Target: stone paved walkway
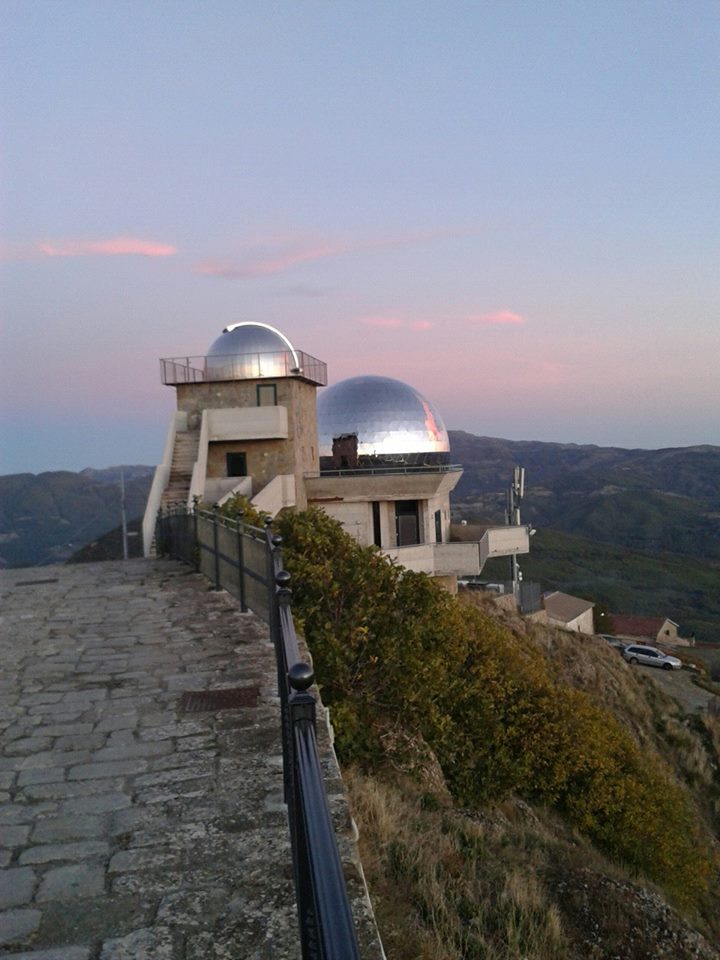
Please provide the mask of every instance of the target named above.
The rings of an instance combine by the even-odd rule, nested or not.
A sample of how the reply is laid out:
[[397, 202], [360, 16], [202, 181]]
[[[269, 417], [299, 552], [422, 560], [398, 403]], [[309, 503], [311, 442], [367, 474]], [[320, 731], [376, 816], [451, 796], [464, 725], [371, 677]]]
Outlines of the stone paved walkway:
[[[252, 615], [242, 615], [227, 594], [211, 592], [205, 580], [169, 560], [129, 562], [0, 571], [0, 738], [0, 955], [6, 960], [205, 960], [225, 958], [293, 960], [299, 955], [285, 807], [282, 802], [281, 755], [273, 653], [264, 624]], [[254, 705], [208, 713], [183, 713], [178, 704], [182, 690], [249, 687]]]

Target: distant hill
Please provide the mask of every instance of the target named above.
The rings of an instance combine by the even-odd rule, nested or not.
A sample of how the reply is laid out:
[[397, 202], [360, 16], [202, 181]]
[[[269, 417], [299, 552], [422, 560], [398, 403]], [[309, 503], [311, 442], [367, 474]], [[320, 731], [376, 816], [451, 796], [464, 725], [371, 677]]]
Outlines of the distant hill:
[[[538, 529], [529, 556], [520, 561], [525, 577], [540, 580], [545, 588], [558, 588], [603, 602], [616, 612], [667, 615], [702, 639], [720, 641], [720, 447], [702, 446], [649, 451], [483, 438], [463, 432], [450, 432], [453, 459], [465, 468], [453, 498], [454, 518], [496, 523], [504, 521], [505, 495], [515, 463], [526, 467], [526, 488], [521, 518]], [[507, 567], [496, 561], [485, 570], [490, 576], [504, 576]]]
[[[121, 518], [119, 478], [121, 468], [113, 467], [105, 470], [88, 469], [78, 473], [63, 471], [35, 474], [14, 474], [0, 477], [0, 566], [18, 567], [63, 562], [82, 546], [119, 525]], [[148, 466], [124, 467], [127, 517], [132, 519], [143, 516], [154, 469]]]
[[[528, 471], [521, 519], [537, 528], [530, 555], [520, 562], [526, 579], [538, 579], [546, 589], [561, 589], [603, 602], [614, 612], [666, 615], [679, 622], [684, 632], [696, 632], [698, 639], [720, 641], [720, 446], [701, 446], [655, 450], [637, 450], [480, 437], [462, 431], [450, 431], [453, 460], [465, 468], [453, 498], [453, 519], [495, 523], [504, 522], [505, 496], [515, 463]], [[23, 566], [65, 561], [79, 552], [77, 560], [121, 555], [117, 530], [120, 522], [119, 467], [0, 477], [0, 566]], [[128, 521], [143, 516], [154, 468], [141, 465], [124, 467]], [[495, 561], [485, 570], [489, 576], [506, 578], [507, 563]], [[138, 537], [129, 541], [133, 553], [141, 547]]]

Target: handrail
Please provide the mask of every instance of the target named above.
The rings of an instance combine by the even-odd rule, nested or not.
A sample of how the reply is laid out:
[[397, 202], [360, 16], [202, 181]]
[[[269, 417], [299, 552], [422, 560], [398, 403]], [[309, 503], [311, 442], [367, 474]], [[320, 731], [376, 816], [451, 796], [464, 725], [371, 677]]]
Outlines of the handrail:
[[338, 469], [322, 469], [318, 471], [307, 472], [303, 475], [306, 479], [343, 477], [377, 475], [444, 473], [457, 472], [463, 469], [462, 465], [456, 464], [407, 465], [372, 465]]
[[[242, 610], [246, 604], [268, 621], [275, 650], [281, 715], [284, 787], [290, 833], [302, 955], [303, 960], [361, 960], [322, 773], [316, 737], [316, 698], [308, 691], [314, 682], [313, 668], [302, 660], [291, 608], [290, 575], [282, 568], [282, 537], [273, 533], [269, 516], [264, 529], [245, 524], [240, 520], [222, 516], [217, 509], [188, 508], [182, 503], [158, 512], [158, 553], [175, 557], [202, 569], [202, 554], [211, 556], [216, 589], [223, 586], [221, 564], [232, 568], [235, 583], [239, 578], [239, 596]], [[243, 541], [263, 542], [265, 570], [250, 567], [246, 562]], [[246, 576], [261, 584], [267, 592], [267, 610], [252, 602], [243, 586]], [[237, 554], [236, 558], [220, 550], [218, 532], [223, 528], [236, 534]], [[198, 532], [200, 523], [210, 526], [212, 546]]]
[[164, 358], [160, 359], [161, 382], [167, 385], [176, 385], [227, 380], [290, 377], [298, 378], [323, 386], [327, 384], [327, 367], [326, 363], [300, 350], [286, 351], [255, 352], [233, 355], [207, 355]]
[[316, 741], [316, 700], [307, 690], [315, 680], [312, 667], [301, 660], [290, 605], [290, 575], [283, 569], [281, 555], [282, 537], [272, 534], [269, 517], [266, 523], [266, 536], [275, 584], [273, 603], [276, 628], [275, 636], [279, 686], [283, 717], [283, 752], [286, 789], [303, 957], [321, 960], [361, 960], [345, 886], [340, 858], [325, 790]]

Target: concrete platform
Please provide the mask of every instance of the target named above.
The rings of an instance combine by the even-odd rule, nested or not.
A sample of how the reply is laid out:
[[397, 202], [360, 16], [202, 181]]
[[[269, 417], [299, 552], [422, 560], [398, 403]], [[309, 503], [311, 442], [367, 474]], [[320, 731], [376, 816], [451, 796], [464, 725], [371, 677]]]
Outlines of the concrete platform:
[[[251, 614], [242, 614], [228, 594], [212, 592], [204, 579], [172, 561], [142, 560], [0, 571], [0, 955], [7, 960], [212, 960], [296, 960], [299, 951], [286, 812], [284, 808], [274, 658], [265, 624]], [[208, 712], [184, 712], [179, 705], [182, 692], [244, 687], [250, 705]]]

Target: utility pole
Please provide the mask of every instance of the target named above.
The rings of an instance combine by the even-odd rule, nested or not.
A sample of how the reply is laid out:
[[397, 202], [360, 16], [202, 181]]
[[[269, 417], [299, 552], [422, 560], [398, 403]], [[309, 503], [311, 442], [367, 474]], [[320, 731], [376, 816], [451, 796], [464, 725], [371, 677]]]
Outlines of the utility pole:
[[[508, 525], [520, 526], [521, 522], [520, 515], [520, 504], [524, 496], [525, 474], [525, 468], [515, 465], [512, 481], [507, 496], [507, 509], [506, 520]], [[510, 557], [510, 569], [513, 593], [516, 599], [519, 600], [519, 585], [522, 578], [516, 553]]]
[[120, 471], [121, 510], [122, 528], [123, 559], [128, 560], [128, 538], [126, 512], [125, 484], [124, 479], [124, 467], [121, 466]]

